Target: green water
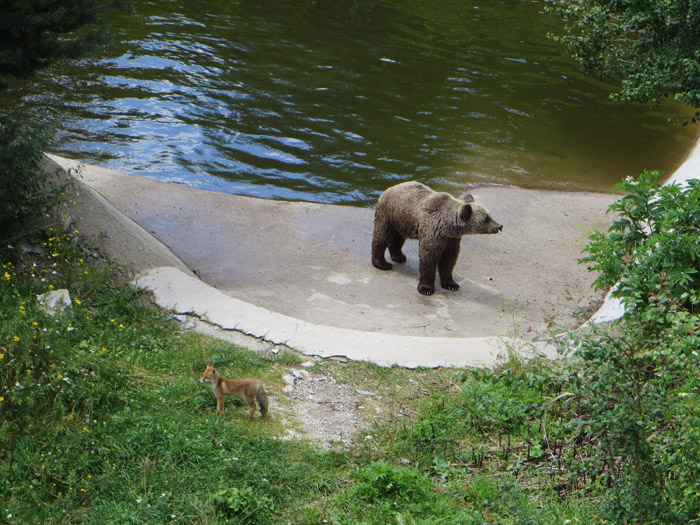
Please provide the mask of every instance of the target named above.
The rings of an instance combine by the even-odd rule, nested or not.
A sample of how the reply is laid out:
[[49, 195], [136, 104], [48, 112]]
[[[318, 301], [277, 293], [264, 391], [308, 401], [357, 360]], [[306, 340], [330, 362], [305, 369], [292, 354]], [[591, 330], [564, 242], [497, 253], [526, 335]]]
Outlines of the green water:
[[609, 85], [584, 77], [546, 33], [560, 31], [560, 21], [543, 12], [544, 2], [483, 0], [432, 2], [412, 0], [337, 1], [205, 0], [136, 0], [137, 16], [112, 15], [114, 44], [77, 64], [59, 64], [1, 94], [0, 110], [18, 107], [28, 118], [61, 117], [54, 152], [136, 174], [224, 192], [266, 197], [364, 205], [373, 203], [379, 192], [393, 183], [414, 179], [451, 192], [468, 185], [491, 183], [566, 190], [609, 190], [620, 178], [648, 169], [672, 170], [690, 149], [697, 130], [666, 121], [681, 114], [682, 108], [615, 105], [607, 100]]

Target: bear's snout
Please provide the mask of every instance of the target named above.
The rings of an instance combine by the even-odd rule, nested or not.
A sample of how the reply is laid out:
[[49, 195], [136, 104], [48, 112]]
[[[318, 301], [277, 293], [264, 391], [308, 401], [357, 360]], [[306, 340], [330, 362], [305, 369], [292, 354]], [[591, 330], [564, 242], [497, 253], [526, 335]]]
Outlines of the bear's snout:
[[493, 228], [492, 229], [490, 233], [494, 234], [499, 232], [502, 231], [503, 227], [503, 225], [499, 225]]

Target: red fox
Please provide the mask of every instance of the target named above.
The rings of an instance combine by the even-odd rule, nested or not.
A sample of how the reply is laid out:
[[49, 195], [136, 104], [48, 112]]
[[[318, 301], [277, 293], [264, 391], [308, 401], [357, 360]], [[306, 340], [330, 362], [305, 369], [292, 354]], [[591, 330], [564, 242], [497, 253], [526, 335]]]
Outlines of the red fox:
[[255, 400], [256, 398], [260, 409], [261, 417], [265, 417], [268, 411], [269, 403], [267, 395], [261, 381], [249, 378], [241, 379], [224, 379], [213, 366], [211, 361], [207, 363], [206, 369], [200, 380], [201, 383], [210, 382], [213, 392], [217, 399], [217, 414], [223, 414], [224, 400], [224, 395], [244, 395], [249, 408], [246, 418], [252, 418], [256, 409]]

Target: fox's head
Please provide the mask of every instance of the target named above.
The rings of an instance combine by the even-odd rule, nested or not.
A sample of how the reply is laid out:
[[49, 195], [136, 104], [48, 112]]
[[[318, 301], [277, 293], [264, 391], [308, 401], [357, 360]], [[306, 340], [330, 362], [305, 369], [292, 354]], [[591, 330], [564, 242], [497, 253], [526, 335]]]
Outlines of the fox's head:
[[212, 384], [218, 380], [221, 376], [219, 374], [213, 366], [211, 361], [207, 363], [207, 366], [200, 380], [201, 383], [212, 382]]

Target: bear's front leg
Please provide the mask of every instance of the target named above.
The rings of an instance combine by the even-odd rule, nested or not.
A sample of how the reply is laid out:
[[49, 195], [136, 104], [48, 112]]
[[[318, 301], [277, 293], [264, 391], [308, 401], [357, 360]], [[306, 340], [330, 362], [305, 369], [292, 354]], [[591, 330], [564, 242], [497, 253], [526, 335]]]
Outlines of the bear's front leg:
[[445, 245], [445, 241], [430, 239], [432, 240], [419, 239], [419, 278], [418, 291], [423, 295], [433, 295], [435, 288], [435, 278], [438, 261], [444, 250]]
[[459, 288], [459, 284], [454, 281], [452, 274], [454, 268], [460, 251], [461, 238], [449, 238], [440, 259], [438, 266], [438, 270], [440, 277], [441, 286], [446, 289], [452, 291], [457, 291]]

